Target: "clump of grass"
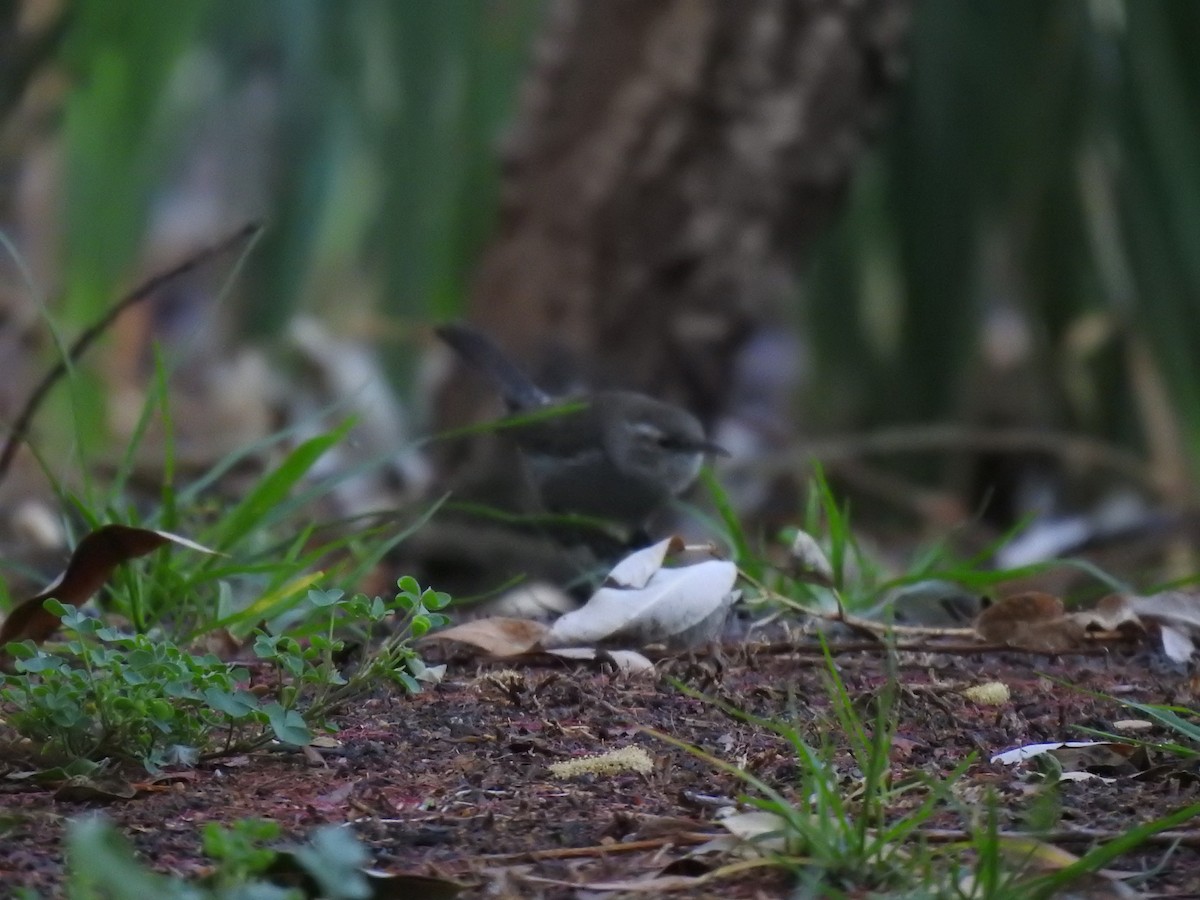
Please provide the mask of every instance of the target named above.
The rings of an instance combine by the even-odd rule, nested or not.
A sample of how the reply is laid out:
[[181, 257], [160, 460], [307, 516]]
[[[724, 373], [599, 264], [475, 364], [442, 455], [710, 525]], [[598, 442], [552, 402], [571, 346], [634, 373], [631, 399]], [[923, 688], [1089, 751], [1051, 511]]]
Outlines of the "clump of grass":
[[[386, 553], [426, 520], [437, 504], [404, 528], [391, 515], [368, 522], [315, 522], [311, 511], [354, 471], [318, 475], [318, 462], [351, 434], [352, 420], [301, 441], [299, 424], [232, 452], [191, 483], [177, 484], [167, 368], [159, 358], [137, 425], [110, 479], [102, 486], [86, 472], [79, 495], [55, 480], [48, 466], [43, 467], [77, 532], [115, 523], [182, 534], [218, 552], [204, 555], [169, 544], [141, 563], [121, 566], [104, 591], [100, 617], [50, 599], [45, 607], [62, 622], [65, 641], [43, 646], [24, 641], [9, 646], [15, 670], [0, 676], [0, 700], [8, 727], [33, 741], [44, 760], [117, 758], [138, 761], [151, 769], [213, 753], [232, 752], [276, 740], [295, 745], [307, 744], [338, 703], [380, 681], [391, 681], [412, 692], [431, 677], [411, 643], [428, 629], [445, 623], [448, 597], [403, 577], [393, 598], [367, 597], [352, 590]], [[134, 459], [156, 417], [165, 436], [158, 497], [131, 492]], [[224, 503], [211, 496], [221, 478], [246, 458], [271, 453], [278, 457], [235, 501]], [[369, 647], [349, 675], [337, 663], [351, 634]], [[220, 658], [200, 645], [210, 640], [226, 648], [249, 647], [254, 657]], [[383, 642], [367, 640], [386, 630]]]
[[[753, 716], [723, 701], [714, 701], [725, 713], [782, 737], [790, 746], [797, 763], [796, 783], [786, 790], [701, 749], [656, 731], [656, 736], [695, 755], [744, 782], [753, 791], [743, 799], [753, 809], [769, 815], [775, 826], [750, 840], [761, 865], [786, 868], [796, 876], [796, 896], [838, 896], [864, 890], [894, 892], [921, 886], [935, 870], [930, 851], [919, 842], [919, 830], [948, 800], [955, 784], [974, 760], [968, 757], [949, 775], [936, 781], [924, 777], [899, 782], [892, 776], [890, 760], [896, 720], [894, 677], [873, 697], [871, 719], [862, 719], [831, 659], [827, 656], [828, 688], [833, 720], [822, 731], [828, 738], [814, 746], [794, 723]], [[925, 796], [918, 804], [897, 815], [895, 811], [900, 795], [922, 790]], [[837, 733], [847, 741], [848, 763], [828, 736]]]
[[[1067, 888], [1091, 890], [1114, 859], [1199, 812], [1199, 805], [1140, 826], [1077, 857], [1037, 840], [1045, 821], [1025, 835], [1001, 830], [999, 800], [990, 794], [971, 806], [958, 800], [964, 777], [976, 761], [971, 754], [946, 773], [897, 773], [892, 763], [901, 687], [887, 628], [877, 632], [888, 680], [866, 700], [851, 696], [826, 645], [825, 653], [830, 719], [814, 724], [758, 717], [680, 686], [686, 693], [717, 705], [726, 714], [785, 739], [796, 761], [795, 783], [780, 786], [704, 750], [657, 731], [652, 733], [740, 780], [747, 787], [745, 823], [735, 814], [727, 823], [733, 833], [743, 836], [752, 859], [725, 865], [703, 877], [713, 881], [757, 865], [782, 868], [794, 875], [794, 897], [940, 897], [979, 900], [1043, 900]], [[900, 574], [887, 574], [859, 545], [850, 526], [848, 508], [837, 501], [818, 466], [802, 525], [809, 534], [820, 535], [820, 578], [772, 565], [752, 547], [715, 480], [708, 481], [733, 551], [755, 601], [818, 610], [870, 609], [894, 589], [930, 579], [942, 579], [979, 590], [1046, 568], [1033, 566], [1019, 572], [990, 570], [985, 566], [995, 547], [966, 561], [955, 560], [943, 542], [923, 551]], [[1194, 742], [1200, 742], [1200, 731], [1178, 711], [1131, 704]], [[956, 832], [941, 825], [948, 815], [962, 824]], [[1038, 802], [1057, 809], [1047, 791]], [[1093, 573], [1107, 584], [1113, 580], [1102, 573]], [[791, 545], [794, 532], [781, 537]]]

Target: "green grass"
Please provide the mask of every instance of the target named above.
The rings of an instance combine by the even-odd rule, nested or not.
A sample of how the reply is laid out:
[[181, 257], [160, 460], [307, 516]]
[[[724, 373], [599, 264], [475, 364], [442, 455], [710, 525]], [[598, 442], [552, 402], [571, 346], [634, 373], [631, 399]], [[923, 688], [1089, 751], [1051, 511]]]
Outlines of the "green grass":
[[[790, 747], [798, 770], [793, 785], [779, 786], [696, 746], [648, 728], [647, 732], [745, 783], [744, 812], [727, 819], [731, 833], [743, 837], [750, 860], [728, 863], [703, 877], [710, 882], [757, 867], [781, 868], [793, 876], [792, 897], [900, 897], [969, 900], [1048, 900], [1066, 889], [1095, 887], [1100, 872], [1159, 832], [1175, 828], [1200, 814], [1198, 803], [1148, 823], [1143, 823], [1075, 858], [1038, 839], [1038, 826], [1021, 836], [1000, 829], [999, 798], [990, 793], [981, 805], [966, 805], [956, 798], [961, 781], [976, 760], [972, 753], [945, 775], [898, 774], [891, 762], [898, 710], [895, 704], [898, 686], [894, 672], [870, 701], [868, 712], [849, 694], [833, 660], [826, 654], [829, 719], [799, 723], [753, 716], [724, 701], [701, 697], [728, 715], [783, 738]], [[946, 826], [934, 830], [940, 840], [927, 840], [927, 832], [943, 822], [946, 811], [956, 814], [961, 824], [961, 838], [945, 842]], [[1058, 788], [1052, 784], [1043, 791], [1043, 802]], [[698, 693], [679, 685], [689, 695], [700, 698]], [[816, 743], [805, 734], [821, 735]]]
[[[1007, 818], [1025, 819], [1027, 831], [1019, 833], [1001, 828], [1000, 798], [992, 793], [971, 805], [959, 799], [965, 776], [977, 760], [970, 754], [947, 772], [903, 771], [894, 763], [896, 728], [902, 714], [895, 701], [902, 688], [886, 632], [880, 638], [887, 682], [867, 699], [850, 694], [827, 646], [825, 652], [828, 713], [815, 719], [767, 718], [750, 714], [725, 700], [705, 697], [682, 685], [676, 687], [719, 708], [724, 714], [782, 738], [790, 749], [797, 773], [792, 784], [773, 783], [706, 750], [657, 731], [651, 733], [743, 782], [742, 813], [730, 819], [730, 830], [744, 838], [750, 859], [729, 863], [703, 877], [711, 882], [758, 866], [786, 870], [793, 878], [792, 897], [919, 897], [982, 900], [1047, 900], [1065, 889], [1090, 890], [1102, 882], [1101, 871], [1160, 832], [1174, 828], [1200, 812], [1200, 805], [1189, 806], [1149, 823], [1141, 823], [1075, 857], [1038, 839], [1056, 825], [1061, 808], [1057, 783], [1046, 783], [1023, 810], [1012, 810]], [[819, 466], [815, 467], [803, 524], [828, 556], [834, 584], [815, 584], [802, 573], [780, 571], [743, 531], [714, 478], [706, 483], [726, 532], [724, 536], [747, 580], [751, 602], [828, 612], [830, 594], [848, 610], [868, 610], [896, 588], [942, 578], [975, 590], [991, 590], [1012, 579], [1043, 571], [1046, 565], [1002, 572], [985, 568], [996, 546], [965, 560], [955, 559], [944, 540], [915, 553], [903, 574], [887, 574], [856, 541], [847, 506], [837, 500]], [[1192, 759], [1200, 745], [1200, 731], [1187, 710], [1126, 702], [1129, 707], [1174, 730], [1184, 741], [1164, 748]], [[1105, 572], [1078, 565], [1105, 586], [1115, 581]], [[959, 837], [947, 841], [947, 815], [957, 820]], [[789, 546], [796, 532], [781, 534], [779, 542]]]
[[[207, 554], [171, 542], [142, 560], [119, 565], [102, 590], [96, 614], [50, 599], [44, 607], [62, 622], [62, 639], [41, 646], [29, 640], [9, 644], [14, 670], [0, 676], [0, 699], [5, 715], [0, 728], [32, 740], [30, 763], [54, 767], [80, 760], [137, 761], [150, 770], [215, 754], [252, 749], [274, 740], [293, 745], [306, 745], [337, 704], [377, 684], [390, 682], [414, 692], [431, 676], [412, 647], [413, 640], [444, 621], [448, 597], [402, 577], [394, 597], [366, 597], [355, 590], [365, 573], [437, 508], [436, 502], [402, 528], [391, 515], [370, 522], [322, 522], [313, 513], [347, 473], [315, 476], [320, 459], [348, 438], [354, 423], [349, 420], [313, 437], [297, 440], [303, 422], [231, 453], [190, 484], [177, 483], [166, 365], [160, 363], [133, 436], [108, 482], [85, 479], [79, 495], [52, 479], [75, 544], [86, 534], [109, 523], [174, 532], [214, 550]], [[155, 418], [166, 436], [159, 495], [151, 498], [130, 488], [133, 462]], [[225, 504], [212, 496], [222, 476], [251, 455], [277, 458], [237, 500]], [[350, 639], [368, 646], [364, 655], [348, 673], [336, 661]], [[204, 648], [207, 640], [226, 648], [221, 657]], [[383, 631], [387, 639], [366, 640]]]

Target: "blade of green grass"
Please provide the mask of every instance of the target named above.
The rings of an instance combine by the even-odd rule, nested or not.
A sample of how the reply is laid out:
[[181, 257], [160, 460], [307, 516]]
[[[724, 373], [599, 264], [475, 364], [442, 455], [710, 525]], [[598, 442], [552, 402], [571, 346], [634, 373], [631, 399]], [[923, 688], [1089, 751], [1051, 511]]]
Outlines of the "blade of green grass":
[[253, 490], [218, 523], [215, 535], [205, 543], [217, 549], [226, 549], [261, 525], [285, 499], [296, 484], [302, 480], [319, 458], [344, 438], [354, 423], [349, 420], [330, 432], [308, 439], [293, 449], [276, 469], [257, 484]]

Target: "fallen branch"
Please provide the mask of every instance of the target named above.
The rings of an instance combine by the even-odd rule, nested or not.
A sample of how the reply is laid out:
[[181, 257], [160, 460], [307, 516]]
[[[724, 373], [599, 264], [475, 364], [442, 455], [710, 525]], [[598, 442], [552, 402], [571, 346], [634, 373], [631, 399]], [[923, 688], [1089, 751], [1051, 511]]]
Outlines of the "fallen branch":
[[698, 832], [679, 832], [658, 838], [618, 843], [613, 843], [573, 848], [554, 848], [542, 850], [530, 850], [499, 854], [485, 854], [470, 858], [463, 862], [480, 861], [569, 859], [588, 858], [601, 858], [619, 853], [626, 853], [661, 849], [677, 845], [694, 845], [707, 843], [718, 837], [728, 836], [728, 832]]

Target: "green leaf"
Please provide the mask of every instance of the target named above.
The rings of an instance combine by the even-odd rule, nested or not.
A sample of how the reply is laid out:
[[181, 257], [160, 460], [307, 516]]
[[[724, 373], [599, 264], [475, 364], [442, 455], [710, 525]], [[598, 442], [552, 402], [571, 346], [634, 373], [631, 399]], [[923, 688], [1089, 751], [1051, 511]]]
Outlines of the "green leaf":
[[330, 589], [326, 590], [314, 589], [310, 589], [308, 593], [308, 599], [316, 608], [326, 608], [335, 605], [341, 601], [345, 594], [345, 592], [339, 589]]
[[294, 859], [321, 886], [321, 896], [348, 898], [368, 898], [373, 895], [362, 869], [370, 862], [366, 850], [346, 829], [327, 825], [317, 829], [309, 844], [293, 848], [291, 852]]
[[213, 708], [235, 719], [244, 717], [259, 708], [258, 698], [253, 694], [245, 690], [229, 691], [209, 687], [204, 693], [205, 700]]
[[289, 709], [284, 709], [278, 702], [265, 705], [261, 710], [266, 713], [269, 722], [276, 736], [281, 742], [297, 746], [305, 746], [311, 742], [311, 735], [305, 721], [297, 711]]
[[18, 659], [16, 663], [17, 672], [30, 673], [36, 673], [60, 670], [66, 666], [66, 661], [59, 657], [47, 655], [40, 655], [25, 659]]
[[281, 503], [292, 489], [309, 471], [319, 458], [344, 438], [354, 423], [349, 420], [336, 429], [305, 441], [295, 448], [274, 471], [260, 481], [255, 487], [219, 524], [217, 538], [211, 543], [220, 548], [227, 548], [267, 521], [273, 509]]
[[414, 638], [419, 638], [428, 632], [431, 626], [430, 619], [424, 615], [418, 615], [412, 618], [410, 625], [410, 630]]
[[416, 694], [421, 692], [421, 688], [419, 683], [412, 675], [407, 672], [398, 670], [392, 670], [392, 678], [407, 691], [412, 694]]
[[168, 879], [142, 868], [136, 861], [131, 847], [112, 825], [98, 817], [80, 819], [68, 824], [66, 839], [69, 897], [92, 897], [105, 896], [118, 898], [175, 896]]
[[5, 646], [5, 652], [15, 659], [28, 659], [36, 655], [40, 652], [35, 644], [31, 641], [10, 642]]

